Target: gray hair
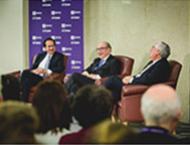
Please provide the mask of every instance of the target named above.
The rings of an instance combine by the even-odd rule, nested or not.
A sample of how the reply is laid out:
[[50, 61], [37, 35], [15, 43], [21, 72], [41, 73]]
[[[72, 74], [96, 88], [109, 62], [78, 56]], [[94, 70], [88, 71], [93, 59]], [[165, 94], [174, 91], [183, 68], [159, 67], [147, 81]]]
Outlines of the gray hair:
[[160, 50], [160, 56], [163, 58], [168, 58], [168, 57], [170, 54], [170, 46], [166, 43], [162, 41], [161, 42], [157, 42], [154, 46], [156, 48]]
[[[141, 103], [141, 111], [144, 117], [145, 121], [149, 121], [153, 122], [158, 125], [161, 123], [165, 123], [171, 120], [171, 119], [175, 119], [178, 117], [179, 113], [180, 110], [181, 112], [181, 106], [180, 101], [177, 95], [176, 94], [168, 97], [166, 96], [158, 96], [150, 95], [150, 93], [145, 93], [142, 98]], [[161, 97], [163, 98], [158, 98]]]

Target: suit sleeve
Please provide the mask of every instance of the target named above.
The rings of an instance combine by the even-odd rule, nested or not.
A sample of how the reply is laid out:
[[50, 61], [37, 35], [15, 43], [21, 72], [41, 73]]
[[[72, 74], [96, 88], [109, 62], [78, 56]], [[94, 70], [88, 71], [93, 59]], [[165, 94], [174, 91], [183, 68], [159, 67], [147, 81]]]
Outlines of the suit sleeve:
[[59, 73], [64, 72], [65, 68], [64, 63], [64, 56], [63, 55], [59, 55], [54, 59], [56, 59], [52, 65], [53, 66], [49, 69], [53, 71], [51, 72], [55, 72]]
[[92, 73], [95, 66], [97, 65], [98, 59], [97, 58], [92, 62], [94, 63], [89, 64], [91, 65], [87, 67], [84, 71], [86, 71], [90, 73]]
[[113, 60], [112, 61], [110, 68], [110, 75], [118, 75], [121, 71], [121, 65], [119, 61], [115, 59]]
[[121, 66], [119, 61], [115, 59], [112, 59], [107, 65], [106, 67], [98, 71], [100, 72], [98, 74], [102, 77], [107, 77], [115, 75], [118, 75], [120, 72]]
[[166, 79], [169, 73], [169, 67], [168, 69], [167, 65], [159, 64], [151, 70], [147, 72], [146, 72], [140, 77], [135, 77], [134, 75], [134, 80], [133, 78], [132, 84], [140, 84], [149, 85], [161, 82], [165, 81], [163, 80]]
[[37, 56], [33, 65], [32, 64], [32, 69], [36, 69], [38, 67], [40, 60], [40, 59], [42, 56], [42, 54], [41, 54], [37, 55]]

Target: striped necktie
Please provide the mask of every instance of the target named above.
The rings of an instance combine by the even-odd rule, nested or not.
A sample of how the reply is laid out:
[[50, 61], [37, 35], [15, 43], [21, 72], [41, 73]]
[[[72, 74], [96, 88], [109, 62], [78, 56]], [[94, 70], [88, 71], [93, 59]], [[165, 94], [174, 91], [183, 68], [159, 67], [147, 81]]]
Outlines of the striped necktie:
[[98, 65], [98, 69], [99, 68], [104, 65], [105, 61], [104, 59], [101, 59]]

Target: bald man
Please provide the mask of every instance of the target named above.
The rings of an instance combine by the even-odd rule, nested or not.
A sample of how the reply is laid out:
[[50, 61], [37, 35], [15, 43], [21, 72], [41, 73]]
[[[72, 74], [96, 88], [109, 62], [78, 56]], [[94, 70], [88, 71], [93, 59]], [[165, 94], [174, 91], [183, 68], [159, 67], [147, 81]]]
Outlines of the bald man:
[[179, 98], [177, 95], [175, 90], [169, 86], [168, 86], [160, 84], [159, 85], [155, 85], [151, 87], [146, 91], [142, 97], [141, 104], [141, 111], [143, 115], [145, 122], [146, 127], [142, 129], [139, 135], [138, 136], [138, 143], [176, 143], [179, 141], [176, 137], [172, 135], [172, 132], [175, 131], [177, 123], [178, 123], [181, 113], [181, 107]]
[[120, 71], [120, 62], [113, 56], [111, 54], [112, 47], [111, 47], [110, 43], [109, 43], [105, 41], [101, 41], [97, 46], [96, 51], [98, 56], [89, 67], [88, 67], [81, 73], [76, 73], [72, 74], [70, 78], [67, 81], [67, 76], [66, 78], [65, 85], [67, 89], [69, 94], [72, 93], [74, 93], [75, 94], [78, 89], [83, 86], [89, 84], [94, 84], [96, 80], [98, 80], [104, 77], [106, 77], [114, 75], [118, 75]]

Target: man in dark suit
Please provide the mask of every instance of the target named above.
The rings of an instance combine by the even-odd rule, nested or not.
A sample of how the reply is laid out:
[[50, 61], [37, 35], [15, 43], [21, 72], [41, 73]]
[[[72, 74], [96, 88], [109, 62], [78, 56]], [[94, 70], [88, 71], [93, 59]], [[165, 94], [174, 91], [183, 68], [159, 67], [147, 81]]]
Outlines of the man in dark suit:
[[104, 41], [99, 43], [96, 49], [98, 56], [89, 67], [88, 67], [81, 73], [75, 73], [71, 75], [68, 79], [66, 77], [66, 87], [69, 93], [76, 93], [77, 90], [81, 87], [87, 84], [94, 84], [96, 80], [98, 80], [104, 77], [106, 77], [119, 74], [120, 70], [120, 64], [118, 60], [111, 55], [111, 45], [107, 42]]
[[47, 77], [53, 73], [54, 72], [60, 73], [64, 71], [64, 57], [61, 53], [57, 52], [56, 51], [56, 41], [51, 38], [46, 38], [48, 39], [44, 40], [43, 45], [45, 49], [45, 52], [40, 53], [36, 58], [31, 70], [27, 70], [23, 71], [21, 78], [22, 91], [21, 100], [27, 102], [28, 100], [29, 90], [30, 92], [31, 87], [35, 86], [39, 81], [43, 80], [43, 78]]
[[117, 98], [117, 100], [120, 100], [122, 86], [125, 84], [139, 84], [150, 85], [158, 83], [161, 83], [167, 80], [169, 76], [170, 72], [170, 66], [168, 60], [167, 62], [167, 58], [170, 54], [170, 49], [169, 45], [164, 42], [158, 42], [151, 48], [150, 55], [150, 62], [148, 62], [148, 63], [141, 72], [136, 75], [132, 76], [126, 76], [122, 79], [117, 76], [113, 76], [111, 77], [104, 83], [105, 87], [112, 91], [113, 95], [113, 96]]

